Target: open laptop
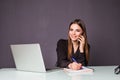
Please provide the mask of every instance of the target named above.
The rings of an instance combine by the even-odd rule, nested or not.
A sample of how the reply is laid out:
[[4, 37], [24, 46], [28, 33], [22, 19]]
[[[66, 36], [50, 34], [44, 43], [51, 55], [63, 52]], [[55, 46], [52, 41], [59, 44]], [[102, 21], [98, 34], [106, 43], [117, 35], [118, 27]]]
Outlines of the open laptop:
[[17, 70], [27, 71], [36, 72], [46, 72], [46, 70], [43, 58], [42, 53], [40, 46], [40, 44], [38, 43], [35, 43], [31, 44], [14, 44], [10, 45], [11, 50], [12, 52], [16, 67]]

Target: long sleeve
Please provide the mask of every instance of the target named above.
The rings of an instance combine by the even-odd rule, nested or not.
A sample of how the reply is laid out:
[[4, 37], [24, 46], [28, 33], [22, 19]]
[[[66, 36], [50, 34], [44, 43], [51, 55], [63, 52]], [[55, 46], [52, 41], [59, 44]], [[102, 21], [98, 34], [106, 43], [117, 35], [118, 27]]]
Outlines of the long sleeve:
[[67, 40], [60, 39], [57, 43], [57, 50], [56, 48], [57, 54], [57, 66], [60, 67], [68, 67], [68, 64], [72, 62], [69, 60], [68, 60], [67, 56], [68, 50], [67, 52], [68, 48], [67, 46], [68, 46]]

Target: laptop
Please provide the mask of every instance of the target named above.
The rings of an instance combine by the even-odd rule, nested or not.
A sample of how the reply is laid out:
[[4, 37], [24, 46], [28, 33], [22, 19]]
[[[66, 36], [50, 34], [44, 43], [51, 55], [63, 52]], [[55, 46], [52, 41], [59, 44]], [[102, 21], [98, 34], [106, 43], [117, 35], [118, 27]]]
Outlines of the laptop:
[[39, 43], [34, 43], [30, 44], [14, 44], [10, 45], [10, 46], [14, 60], [16, 67], [17, 70], [27, 71], [34, 72], [46, 72], [46, 70], [42, 54], [41, 48]]

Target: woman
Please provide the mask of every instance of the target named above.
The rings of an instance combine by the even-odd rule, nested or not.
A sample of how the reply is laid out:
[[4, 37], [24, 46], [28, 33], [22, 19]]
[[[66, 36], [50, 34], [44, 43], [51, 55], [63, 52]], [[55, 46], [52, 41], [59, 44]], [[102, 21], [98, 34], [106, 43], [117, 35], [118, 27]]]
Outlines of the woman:
[[89, 48], [87, 40], [87, 37], [86, 30], [84, 22], [80, 19], [75, 19], [74, 21], [70, 23], [69, 27], [68, 36], [68, 40], [60, 39], [57, 44], [57, 50], [56, 48], [57, 54], [57, 67], [61, 67], [63, 68], [67, 67], [74, 70], [79, 70], [82, 66], [86, 66], [88, 62], [89, 52]]

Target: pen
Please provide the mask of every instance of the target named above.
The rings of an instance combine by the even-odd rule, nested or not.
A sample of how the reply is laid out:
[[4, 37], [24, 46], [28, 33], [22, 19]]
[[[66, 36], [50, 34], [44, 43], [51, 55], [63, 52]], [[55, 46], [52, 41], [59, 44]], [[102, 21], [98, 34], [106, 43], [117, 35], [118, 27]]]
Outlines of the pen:
[[74, 62], [78, 62], [75, 60], [76, 59], [72, 57], [72, 59]]
[[[72, 56], [72, 60], [77, 63], [76, 59], [73, 57]], [[83, 69], [82, 64], [80, 68], [81, 69]], [[78, 62], [78, 64], [79, 64], [79, 63]]]

